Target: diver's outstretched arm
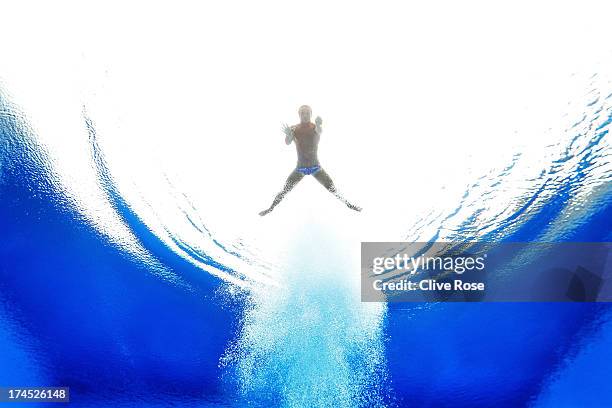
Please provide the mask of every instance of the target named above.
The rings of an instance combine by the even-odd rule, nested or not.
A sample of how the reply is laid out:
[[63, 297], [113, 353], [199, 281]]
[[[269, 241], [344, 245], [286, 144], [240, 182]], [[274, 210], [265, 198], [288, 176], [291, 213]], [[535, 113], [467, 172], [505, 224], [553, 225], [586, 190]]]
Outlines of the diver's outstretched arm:
[[351, 203], [342, 196], [337, 190], [330, 176], [326, 173], [324, 169], [320, 169], [320, 170], [316, 172], [313, 176], [329, 191], [333, 194], [345, 204], [349, 208], [356, 211], [360, 211], [363, 209], [358, 206]]
[[259, 215], [262, 216], [266, 215], [272, 211], [282, 200], [287, 193], [292, 190], [295, 185], [305, 176], [296, 170], [293, 170], [287, 179], [282, 191], [278, 193], [269, 208], [260, 212]]

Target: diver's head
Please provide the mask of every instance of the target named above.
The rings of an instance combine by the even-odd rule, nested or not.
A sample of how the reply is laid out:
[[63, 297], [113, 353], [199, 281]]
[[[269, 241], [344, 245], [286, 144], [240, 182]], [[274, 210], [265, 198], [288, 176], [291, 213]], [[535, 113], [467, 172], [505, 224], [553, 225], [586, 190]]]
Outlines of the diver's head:
[[311, 108], [307, 105], [302, 105], [299, 109], [298, 111], [301, 122], [302, 123], [309, 123], [311, 118], [312, 112]]

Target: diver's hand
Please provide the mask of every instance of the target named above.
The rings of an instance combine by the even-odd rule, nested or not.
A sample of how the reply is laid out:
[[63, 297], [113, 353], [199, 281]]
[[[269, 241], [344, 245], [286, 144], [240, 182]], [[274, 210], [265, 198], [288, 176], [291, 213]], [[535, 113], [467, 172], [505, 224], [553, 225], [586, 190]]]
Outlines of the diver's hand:
[[320, 116], [317, 116], [315, 119], [315, 132], [320, 136], [322, 132], [322, 120]]
[[284, 134], [288, 137], [293, 137], [293, 131], [292, 127], [291, 127], [285, 123], [283, 123], [282, 126], [282, 130]]
[[282, 124], [282, 130], [285, 135], [285, 143], [288, 145], [292, 143], [294, 136], [294, 127], [291, 127], [286, 124]]

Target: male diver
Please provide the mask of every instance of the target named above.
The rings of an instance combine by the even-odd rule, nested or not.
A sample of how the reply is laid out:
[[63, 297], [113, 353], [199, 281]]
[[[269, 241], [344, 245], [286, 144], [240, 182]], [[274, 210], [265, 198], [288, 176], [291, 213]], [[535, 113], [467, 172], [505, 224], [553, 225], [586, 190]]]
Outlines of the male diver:
[[306, 175], [311, 175], [329, 191], [344, 203], [351, 209], [357, 211], [361, 211], [361, 208], [349, 202], [338, 193], [331, 178], [320, 165], [317, 154], [318, 145], [322, 131], [322, 118], [316, 117], [314, 125], [311, 121], [312, 110], [309, 106], [304, 105], [299, 108], [300, 123], [291, 127], [284, 125], [283, 130], [285, 134], [285, 143], [288, 145], [295, 141], [297, 156], [297, 166], [290, 174], [282, 191], [278, 193], [274, 200], [268, 209], [260, 212], [259, 215], [264, 216], [273, 210], [281, 201], [288, 192]]

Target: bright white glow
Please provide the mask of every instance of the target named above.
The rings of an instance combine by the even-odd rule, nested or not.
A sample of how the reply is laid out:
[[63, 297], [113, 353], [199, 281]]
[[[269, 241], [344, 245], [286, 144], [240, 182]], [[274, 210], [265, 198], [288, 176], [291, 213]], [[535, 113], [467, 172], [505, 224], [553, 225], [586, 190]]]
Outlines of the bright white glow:
[[[171, 211], [159, 181], [165, 171], [179, 190], [187, 194], [217, 238], [242, 237], [257, 246], [275, 252], [292, 229], [299, 227], [303, 213], [317, 212], [324, 221], [341, 227], [348, 239], [399, 240], [407, 227], [433, 209], [442, 208], [464, 191], [466, 183], [489, 168], [505, 166], [519, 146], [541, 146], [559, 135], [545, 130], [558, 122], [574, 90], [568, 88], [571, 74], [597, 72], [597, 63], [609, 56], [609, 2], [469, 2], [237, 2], [65, 2], [22, 2], [3, 4], [0, 33], [5, 40], [0, 58], [0, 80], [32, 120], [44, 143], [58, 157], [57, 170], [72, 195], [85, 202], [89, 219], [120, 241], [129, 235], [100, 197], [87, 164], [87, 150], [81, 115], [83, 104], [96, 126], [119, 186], [141, 214], [153, 214], [187, 234]], [[270, 203], [295, 163], [294, 146], [285, 147], [279, 124], [297, 121], [297, 107], [307, 102], [325, 121], [320, 150], [321, 161], [343, 193], [366, 209], [359, 217], [349, 213], [310, 178], [297, 187], [271, 216], [261, 219], [256, 214]], [[143, 196], [153, 209], [139, 204]], [[158, 235], [164, 233], [147, 219]]]

